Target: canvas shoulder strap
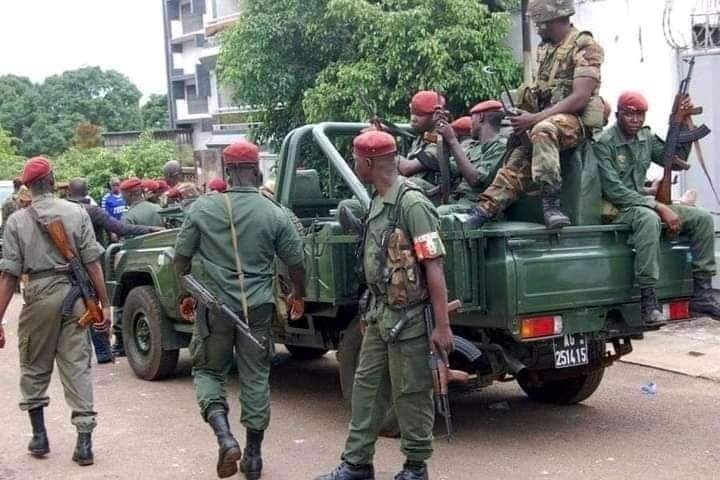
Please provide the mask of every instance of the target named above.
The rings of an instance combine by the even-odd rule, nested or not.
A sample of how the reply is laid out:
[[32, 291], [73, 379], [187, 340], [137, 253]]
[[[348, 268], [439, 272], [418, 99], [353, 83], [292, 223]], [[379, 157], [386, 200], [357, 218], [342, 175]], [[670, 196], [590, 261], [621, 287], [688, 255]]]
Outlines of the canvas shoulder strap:
[[224, 192], [223, 197], [225, 202], [232, 239], [232, 243], [236, 266], [236, 270], [241, 293], [241, 304], [246, 321], [249, 321], [247, 301], [247, 297], [245, 288], [244, 277], [241, 258], [240, 258], [236, 231], [235, 227], [231, 201], [228, 194]]

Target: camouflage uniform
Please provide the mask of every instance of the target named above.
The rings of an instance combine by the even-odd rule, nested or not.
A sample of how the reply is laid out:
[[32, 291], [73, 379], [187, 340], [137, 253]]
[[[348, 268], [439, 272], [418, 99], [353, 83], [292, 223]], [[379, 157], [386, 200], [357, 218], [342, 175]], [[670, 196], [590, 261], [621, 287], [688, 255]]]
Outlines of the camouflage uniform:
[[531, 151], [521, 146], [515, 149], [488, 189], [481, 195], [480, 207], [492, 217], [517, 200], [523, 191], [527, 189], [531, 180], [537, 184], [545, 184], [554, 190], [559, 190], [562, 183], [560, 171], [560, 152], [576, 147], [585, 137], [585, 129], [602, 125], [602, 100], [598, 95], [601, 79], [600, 68], [604, 58], [603, 50], [589, 32], [581, 32], [573, 28], [560, 45], [555, 46], [549, 42], [542, 43], [538, 49], [538, 69], [535, 82], [529, 87], [520, 87], [518, 107], [533, 113], [540, 112], [568, 97], [572, 92], [572, 84], [575, 79], [585, 77], [597, 80], [597, 86], [583, 115], [563, 114], [554, 115], [536, 124], [529, 133], [532, 146]]
[[[390, 404], [395, 405], [401, 432], [401, 450], [409, 461], [422, 462], [432, 455], [432, 430], [434, 422], [431, 373], [428, 361], [428, 340], [423, 319], [423, 310], [429, 301], [423, 273], [417, 262], [421, 260], [412, 249], [431, 252], [426, 258], [436, 258], [445, 254], [438, 234], [439, 222], [436, 210], [426, 197], [405, 178], [399, 176], [392, 189], [383, 196], [376, 195], [372, 202], [367, 222], [363, 253], [363, 264], [367, 283], [374, 295], [365, 317], [369, 325], [363, 343], [353, 388], [350, 430], [342, 458], [346, 462], [356, 465], [371, 464], [374, 454], [377, 437]], [[389, 331], [404, 316], [409, 317], [408, 323], [395, 342], [389, 342]], [[397, 218], [396, 230], [390, 237], [387, 257], [381, 247], [386, 230], [392, 224], [391, 215]], [[433, 239], [432, 248], [425, 250], [416, 247], [427, 238]], [[385, 277], [386, 267], [392, 272], [390, 282]]]

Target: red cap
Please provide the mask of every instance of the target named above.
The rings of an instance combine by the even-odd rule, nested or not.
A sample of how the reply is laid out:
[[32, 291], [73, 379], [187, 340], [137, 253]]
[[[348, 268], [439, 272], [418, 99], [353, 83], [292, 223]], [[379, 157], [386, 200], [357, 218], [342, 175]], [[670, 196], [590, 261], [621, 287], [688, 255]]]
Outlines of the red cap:
[[166, 197], [169, 199], [175, 199], [180, 198], [180, 194], [179, 190], [175, 187], [173, 187], [166, 192]]
[[257, 165], [259, 161], [259, 148], [254, 144], [245, 140], [241, 140], [228, 146], [223, 152], [224, 158], [226, 164], [236, 164]]
[[141, 181], [141, 185], [143, 189], [151, 192], [157, 192], [159, 189], [159, 184], [157, 181], [150, 179], [144, 179]]
[[160, 191], [164, 191], [168, 190], [169, 187], [167, 183], [164, 179], [157, 179], [155, 180], [158, 184], [158, 190]]
[[397, 147], [394, 137], [388, 133], [374, 130], [365, 132], [356, 137], [353, 142], [353, 146], [356, 153], [364, 157], [370, 158], [393, 154], [397, 151]]
[[465, 116], [457, 119], [450, 124], [457, 136], [467, 136], [471, 135], [472, 122], [472, 118], [469, 116]]
[[121, 191], [127, 191], [142, 188], [142, 181], [136, 177], [132, 177], [123, 181], [120, 186]]
[[646, 99], [641, 93], [634, 91], [628, 91], [621, 94], [618, 100], [618, 110], [627, 110], [639, 112], [646, 112], [649, 107], [648, 101]]
[[226, 191], [227, 189], [227, 185], [225, 181], [223, 179], [219, 178], [212, 178], [208, 183], [208, 188], [213, 191], [221, 192], [222, 193]]
[[22, 176], [22, 183], [29, 185], [35, 181], [45, 177], [52, 172], [52, 165], [49, 160], [42, 156], [38, 156], [27, 161], [23, 169]]
[[421, 91], [415, 94], [412, 99], [410, 105], [411, 112], [419, 114], [433, 114], [438, 106], [443, 106], [444, 100], [437, 92], [426, 90], [425, 91]]
[[499, 112], [503, 110], [503, 104], [496, 100], [489, 100], [476, 104], [471, 110], [471, 114], [476, 114], [488, 112]]

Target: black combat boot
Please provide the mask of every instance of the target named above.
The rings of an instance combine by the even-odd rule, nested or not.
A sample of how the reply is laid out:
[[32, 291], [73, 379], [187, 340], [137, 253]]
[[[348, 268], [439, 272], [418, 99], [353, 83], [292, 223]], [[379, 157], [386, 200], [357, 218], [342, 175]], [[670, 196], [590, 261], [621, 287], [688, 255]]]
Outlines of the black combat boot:
[[481, 228], [485, 224], [489, 222], [492, 218], [490, 214], [483, 209], [479, 207], [474, 208], [470, 211], [469, 218], [465, 221], [464, 225], [466, 228], [477, 229]]
[[315, 480], [375, 480], [374, 472], [374, 468], [372, 464], [358, 465], [354, 465], [344, 461], [330, 473], [316, 477]]
[[571, 223], [569, 219], [561, 210], [561, 206], [559, 194], [559, 189], [544, 184], [541, 189], [541, 197], [544, 220], [548, 229], [556, 229], [565, 227], [570, 225]]
[[81, 466], [88, 466], [94, 464], [94, 458], [92, 450], [92, 444], [91, 433], [87, 432], [79, 432], [78, 434], [76, 446], [72, 458], [72, 460]]
[[226, 411], [222, 408], [212, 410], [208, 413], [207, 420], [216, 435], [219, 448], [218, 452], [217, 471], [218, 478], [226, 478], [235, 475], [238, 470], [237, 462], [242, 458], [242, 452], [236, 439], [231, 433]]
[[345, 233], [354, 235], [358, 235], [362, 234], [363, 224], [362, 220], [356, 216], [348, 206], [344, 205], [340, 205], [338, 208], [338, 221]]
[[260, 479], [263, 465], [261, 455], [261, 447], [264, 436], [264, 431], [261, 431], [248, 429], [246, 432], [246, 447], [244, 451], [242, 460], [240, 464], [240, 469], [248, 480], [255, 480]]
[[406, 461], [403, 467], [402, 471], [395, 475], [394, 480], [428, 480], [429, 478], [425, 462], [418, 462]]
[[694, 278], [694, 291], [693, 296], [690, 301], [690, 310], [694, 316], [707, 316], [720, 321], [720, 304], [715, 296], [712, 288], [711, 279]]
[[50, 452], [48, 437], [44, 422], [44, 407], [34, 408], [28, 411], [32, 426], [33, 436], [28, 446], [28, 449], [33, 457], [42, 457]]
[[667, 320], [663, 313], [656, 296], [655, 289], [651, 287], [647, 287], [645, 288], [641, 288], [641, 318], [646, 327], [658, 328], [666, 324]]

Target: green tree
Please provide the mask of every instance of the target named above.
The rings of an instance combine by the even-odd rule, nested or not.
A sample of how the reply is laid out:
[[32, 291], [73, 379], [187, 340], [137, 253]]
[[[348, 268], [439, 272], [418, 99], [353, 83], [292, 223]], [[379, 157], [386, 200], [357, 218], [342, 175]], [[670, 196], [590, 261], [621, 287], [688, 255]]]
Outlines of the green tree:
[[142, 105], [141, 110], [143, 129], [147, 130], [152, 129], [165, 129], [169, 128], [169, 119], [168, 100], [167, 95], [152, 94], [148, 99], [146, 103]]
[[407, 118], [409, 97], [421, 88], [439, 89], [447, 94], [452, 112], [460, 114], [476, 101], [498, 95], [501, 89], [497, 78], [483, 73], [483, 66], [492, 65], [502, 70], [511, 82], [519, 81], [519, 69], [504, 41], [511, 25], [508, 13], [493, 12], [476, 0], [390, 0], [376, 1], [354, 0], [248, 0], [246, 13], [235, 27], [222, 36], [223, 47], [219, 63], [222, 80], [235, 89], [238, 103], [255, 105], [262, 109], [263, 127], [254, 133], [260, 140], [280, 141], [288, 130], [303, 123], [324, 120], [361, 120], [369, 116], [358, 93], [363, 90], [382, 116], [398, 119]]
[[102, 132], [102, 128], [99, 127], [88, 122], [81, 122], [75, 129], [73, 140], [73, 146], [79, 149], [87, 149], [100, 147], [103, 143]]
[[11, 135], [17, 139], [22, 139], [36, 118], [37, 106], [37, 86], [31, 82], [28, 78], [11, 75], [0, 76], [0, 124]]
[[21, 172], [24, 164], [24, 159], [18, 155], [15, 146], [15, 140], [10, 134], [10, 133], [0, 128], [0, 179], [5, 180], [16, 178]]

